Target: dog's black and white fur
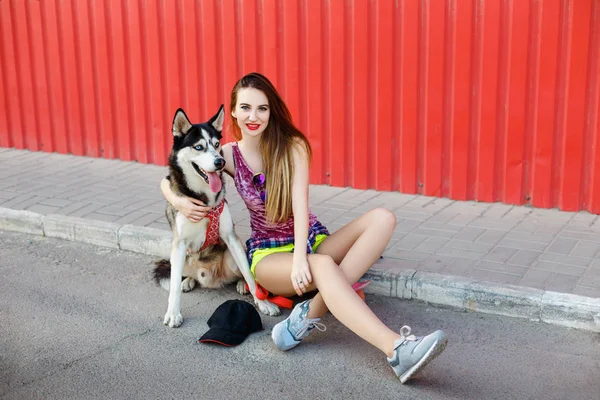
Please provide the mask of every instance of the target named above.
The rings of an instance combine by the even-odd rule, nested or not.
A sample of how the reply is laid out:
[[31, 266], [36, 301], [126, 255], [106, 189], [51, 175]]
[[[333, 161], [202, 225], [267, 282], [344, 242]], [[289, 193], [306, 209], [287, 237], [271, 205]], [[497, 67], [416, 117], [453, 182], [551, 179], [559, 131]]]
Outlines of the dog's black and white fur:
[[[166, 215], [173, 233], [173, 239], [170, 257], [170, 264], [165, 260], [158, 262], [154, 272], [156, 281], [169, 290], [168, 309], [164, 318], [164, 324], [170, 327], [179, 327], [183, 321], [180, 309], [181, 292], [193, 289], [196, 280], [204, 287], [218, 287], [243, 277], [260, 311], [268, 315], [277, 315], [281, 312], [276, 305], [266, 300], [259, 300], [256, 296], [256, 285], [251, 273], [242, 242], [235, 232], [232, 218], [226, 202], [220, 217], [219, 235], [220, 243], [208, 247], [199, 252], [203, 247], [210, 221], [207, 217], [194, 224], [167, 202]], [[174, 140], [169, 162], [169, 173], [170, 188], [176, 194], [195, 198], [212, 207], [219, 205], [225, 196], [225, 189], [221, 179], [225, 163], [220, 146], [224, 116], [223, 104], [218, 111], [207, 123], [192, 124], [182, 109], [177, 110], [173, 120], [172, 131]], [[244, 280], [238, 283], [238, 292], [243, 292]]]

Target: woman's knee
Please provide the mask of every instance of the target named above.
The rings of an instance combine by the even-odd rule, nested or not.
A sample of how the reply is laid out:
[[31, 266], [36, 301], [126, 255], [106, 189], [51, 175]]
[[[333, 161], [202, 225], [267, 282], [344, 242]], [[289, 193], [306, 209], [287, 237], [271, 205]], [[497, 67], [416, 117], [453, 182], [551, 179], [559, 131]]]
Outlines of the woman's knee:
[[388, 228], [386, 229], [392, 230], [396, 227], [396, 217], [394, 213], [388, 209], [381, 207], [373, 209], [369, 212], [371, 219], [370, 217], [371, 224], [376, 226], [379, 229]]
[[310, 263], [311, 267], [323, 269], [330, 268], [337, 268], [338, 266], [334, 259], [330, 255], [324, 254], [314, 254], [310, 256]]
[[344, 276], [342, 271], [339, 266], [331, 256], [324, 254], [310, 254], [309, 261], [311, 274], [315, 280], [313, 283], [317, 289], [319, 285], [318, 281], [323, 282], [331, 280], [335, 276]]

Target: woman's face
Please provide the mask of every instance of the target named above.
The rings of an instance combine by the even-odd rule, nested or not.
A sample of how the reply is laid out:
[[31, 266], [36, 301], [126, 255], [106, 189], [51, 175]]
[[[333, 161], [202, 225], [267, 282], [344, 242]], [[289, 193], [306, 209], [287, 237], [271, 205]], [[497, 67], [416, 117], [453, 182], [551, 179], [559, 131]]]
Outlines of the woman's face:
[[268, 125], [270, 114], [270, 109], [268, 100], [265, 94], [260, 90], [253, 88], [241, 88], [237, 94], [237, 101], [235, 109], [232, 113], [232, 117], [237, 120], [237, 123], [242, 132], [243, 136], [250, 136], [255, 137], [261, 135]]

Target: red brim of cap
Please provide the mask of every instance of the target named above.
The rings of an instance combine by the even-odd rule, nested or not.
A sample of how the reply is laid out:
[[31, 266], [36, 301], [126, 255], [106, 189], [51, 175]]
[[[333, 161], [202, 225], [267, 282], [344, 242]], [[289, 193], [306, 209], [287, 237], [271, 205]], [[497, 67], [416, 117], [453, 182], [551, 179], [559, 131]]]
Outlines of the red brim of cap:
[[202, 336], [199, 340], [199, 342], [204, 343], [212, 343], [222, 345], [228, 347], [232, 347], [236, 346], [240, 344], [245, 340], [248, 335], [247, 333], [239, 333], [233, 332], [220, 328], [213, 327]]
[[199, 342], [204, 343], [212, 343], [221, 345], [227, 347], [234, 347], [238, 345], [231, 345], [226, 343], [220, 342], [216, 340], [208, 339], [199, 339]]

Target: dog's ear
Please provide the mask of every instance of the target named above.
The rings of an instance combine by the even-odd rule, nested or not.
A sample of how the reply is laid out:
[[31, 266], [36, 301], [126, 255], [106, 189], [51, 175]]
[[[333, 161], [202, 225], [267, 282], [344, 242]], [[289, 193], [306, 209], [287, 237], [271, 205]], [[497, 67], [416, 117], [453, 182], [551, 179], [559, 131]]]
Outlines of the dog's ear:
[[176, 112], [174, 116], [172, 128], [172, 132], [174, 136], [180, 136], [188, 132], [192, 126], [192, 125], [188, 118], [183, 109], [179, 108]]
[[219, 109], [219, 110], [209, 121], [209, 122], [217, 131], [221, 132], [223, 127], [224, 117], [224, 105], [222, 104]]

